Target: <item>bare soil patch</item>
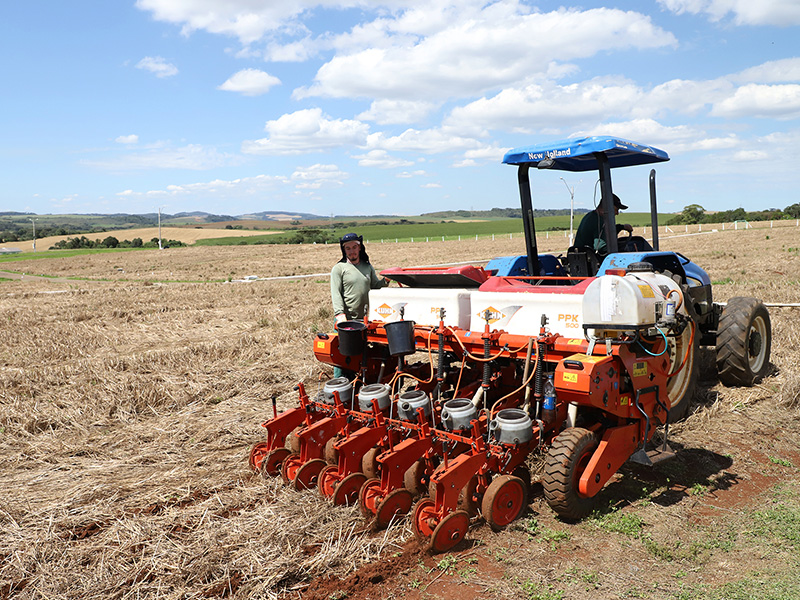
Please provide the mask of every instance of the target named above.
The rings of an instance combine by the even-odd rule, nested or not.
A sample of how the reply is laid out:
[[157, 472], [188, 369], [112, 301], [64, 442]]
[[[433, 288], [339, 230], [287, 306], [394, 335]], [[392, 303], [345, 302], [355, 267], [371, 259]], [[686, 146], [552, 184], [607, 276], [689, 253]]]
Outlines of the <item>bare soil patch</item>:
[[[370, 533], [357, 508], [333, 507], [314, 493], [298, 493], [248, 471], [248, 448], [263, 435], [259, 423], [271, 416], [271, 396], [282, 410], [295, 404], [293, 385], [302, 380], [313, 391], [328, 374], [312, 357], [313, 332], [330, 329], [331, 315], [327, 276], [231, 285], [221, 281], [246, 275], [275, 276], [327, 273], [340, 254], [335, 245], [190, 248], [31, 261], [13, 266], [42, 275], [84, 277], [71, 283], [25, 280], [0, 282], [0, 475], [0, 598], [444, 598], [653, 598], [797, 598], [799, 593], [800, 515], [800, 337], [797, 309], [772, 308], [774, 374], [754, 388], [725, 388], [718, 383], [712, 360], [707, 357], [689, 418], [670, 431], [677, 458], [651, 469], [627, 464], [601, 494], [598, 514], [578, 524], [558, 520], [535, 489], [526, 515], [498, 534], [477, 520], [454, 552], [433, 557], [420, 551], [404, 519], [379, 534]], [[796, 302], [800, 272], [795, 229], [770, 232], [750, 230], [662, 240], [662, 247], [681, 251], [709, 271], [718, 300], [749, 294], [770, 302]], [[492, 241], [370, 245], [368, 251], [376, 267], [473, 261], [522, 252], [522, 239]], [[562, 240], [539, 240], [542, 249], [564, 250]]]

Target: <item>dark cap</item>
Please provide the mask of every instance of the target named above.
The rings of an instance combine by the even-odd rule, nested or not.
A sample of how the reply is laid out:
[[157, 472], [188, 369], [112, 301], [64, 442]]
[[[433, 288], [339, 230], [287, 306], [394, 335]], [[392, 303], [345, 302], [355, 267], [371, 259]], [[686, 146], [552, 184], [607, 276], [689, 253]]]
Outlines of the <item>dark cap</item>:
[[620, 210], [624, 210], [628, 209], [628, 206], [624, 205], [616, 194], [613, 194], [613, 200], [614, 206], [620, 209]]
[[355, 233], [348, 233], [346, 234], [340, 238], [340, 243], [343, 244], [347, 242], [354, 241], [362, 241], [362, 238]]

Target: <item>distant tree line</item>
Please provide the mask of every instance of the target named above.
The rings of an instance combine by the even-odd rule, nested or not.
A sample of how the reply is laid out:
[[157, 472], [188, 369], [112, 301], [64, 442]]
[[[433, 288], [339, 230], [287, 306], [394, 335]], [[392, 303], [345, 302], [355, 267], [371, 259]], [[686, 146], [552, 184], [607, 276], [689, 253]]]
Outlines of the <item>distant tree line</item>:
[[665, 223], [667, 225], [699, 224], [708, 223], [722, 223], [738, 221], [766, 221], [796, 219], [800, 218], [800, 203], [795, 203], [783, 209], [772, 208], [760, 211], [747, 212], [742, 207], [731, 210], [708, 213], [700, 204], [692, 204], [685, 207], [683, 211]]
[[[135, 238], [132, 240], [120, 240], [113, 236], [108, 236], [102, 240], [98, 239], [92, 240], [84, 236], [63, 239], [49, 248], [52, 249], [70, 249], [93, 248], [157, 248], [159, 240], [157, 237], [153, 237], [149, 242], [145, 242], [140, 238]], [[162, 248], [187, 246], [185, 243], [175, 240], [162, 240]]]

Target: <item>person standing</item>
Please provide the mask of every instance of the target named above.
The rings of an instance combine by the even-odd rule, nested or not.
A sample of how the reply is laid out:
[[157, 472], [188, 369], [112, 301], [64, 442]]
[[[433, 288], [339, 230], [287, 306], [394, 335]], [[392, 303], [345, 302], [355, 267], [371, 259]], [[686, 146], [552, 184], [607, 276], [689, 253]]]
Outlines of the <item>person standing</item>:
[[390, 282], [384, 278], [379, 278], [374, 268], [370, 263], [363, 242], [363, 237], [353, 233], [347, 233], [340, 240], [342, 258], [333, 268], [331, 272], [331, 293], [335, 323], [352, 320], [362, 320], [367, 313], [369, 290], [384, 287]]
[[[370, 263], [363, 242], [363, 237], [353, 233], [347, 233], [340, 240], [342, 258], [332, 269], [330, 278], [331, 282], [331, 295], [333, 307], [335, 326], [342, 322], [354, 320], [362, 320], [368, 311], [369, 290], [383, 287], [388, 285], [389, 281], [384, 278], [379, 278], [374, 268]], [[354, 374], [335, 365], [334, 370], [334, 377], [346, 376], [351, 380]]]

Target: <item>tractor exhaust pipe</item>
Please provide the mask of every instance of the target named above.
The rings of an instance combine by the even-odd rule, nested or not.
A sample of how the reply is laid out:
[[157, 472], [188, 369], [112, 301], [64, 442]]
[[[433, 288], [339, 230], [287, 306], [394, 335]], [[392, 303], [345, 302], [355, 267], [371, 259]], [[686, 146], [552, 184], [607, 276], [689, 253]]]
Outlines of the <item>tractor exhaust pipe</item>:
[[651, 214], [652, 242], [653, 249], [657, 252], [659, 249], [658, 226], [658, 218], [656, 194], [656, 188], [655, 177], [656, 173], [655, 169], [651, 169], [649, 177], [650, 206]]

